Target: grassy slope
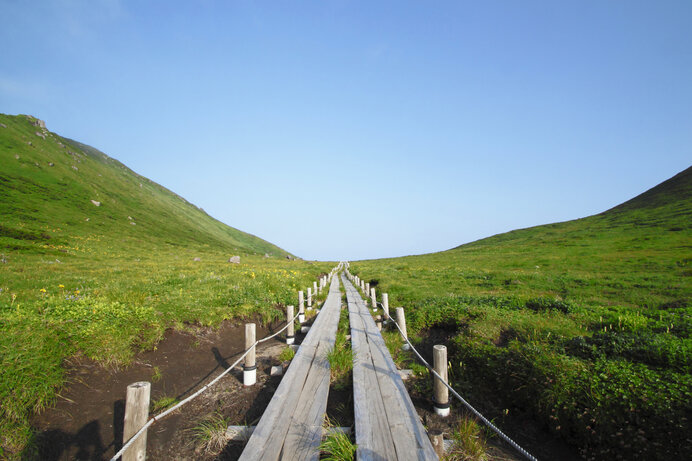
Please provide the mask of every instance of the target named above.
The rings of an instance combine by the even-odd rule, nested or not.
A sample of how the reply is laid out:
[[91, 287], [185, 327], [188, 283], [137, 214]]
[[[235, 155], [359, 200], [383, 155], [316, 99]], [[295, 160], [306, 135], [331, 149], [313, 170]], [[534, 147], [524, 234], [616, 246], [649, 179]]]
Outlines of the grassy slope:
[[[214, 326], [226, 319], [258, 318], [264, 321], [283, 318], [282, 304], [295, 302], [296, 291], [310, 285], [319, 273], [327, 271], [332, 265], [285, 259], [286, 252], [265, 241], [222, 224], [164, 188], [140, 176], [96, 150], [46, 131], [46, 140], [34, 134], [41, 131], [27, 116], [0, 116], [0, 163], [0, 379], [0, 458], [30, 457], [32, 444], [31, 415], [51, 404], [64, 380], [64, 362], [77, 354], [111, 365], [128, 364], [136, 351], [153, 347], [167, 328], [193, 329], [199, 326]], [[229, 255], [241, 255], [241, 264], [228, 264]], [[90, 200], [102, 202], [98, 208]]]
[[[76, 237], [117, 239], [119, 248], [153, 247], [158, 248], [196, 246], [230, 252], [287, 255], [285, 251], [263, 240], [225, 225], [170, 191], [130, 170], [119, 162], [90, 147], [45, 131], [45, 140], [35, 134], [44, 131], [33, 125], [29, 117], [0, 115], [0, 122], [8, 127], [0, 130], [0, 184], [1, 218], [0, 243], [3, 247], [31, 249], [36, 248], [34, 240], [42, 240], [51, 248], [54, 241], [64, 244], [72, 243]], [[91, 200], [102, 202], [100, 207], [93, 206]]]
[[[479, 402], [495, 399], [494, 404], [500, 407], [518, 407], [531, 412], [588, 456], [604, 459], [618, 457], [671, 458], [691, 451], [689, 439], [692, 384], [690, 372], [692, 292], [692, 167], [620, 206], [592, 217], [513, 231], [433, 254], [353, 263], [351, 271], [378, 283], [380, 292], [389, 292], [391, 305], [407, 305], [412, 329], [423, 337], [429, 327], [445, 328], [452, 337], [452, 363], [464, 363], [458, 385], [476, 396]], [[491, 397], [480, 390], [485, 388], [506, 398]]]

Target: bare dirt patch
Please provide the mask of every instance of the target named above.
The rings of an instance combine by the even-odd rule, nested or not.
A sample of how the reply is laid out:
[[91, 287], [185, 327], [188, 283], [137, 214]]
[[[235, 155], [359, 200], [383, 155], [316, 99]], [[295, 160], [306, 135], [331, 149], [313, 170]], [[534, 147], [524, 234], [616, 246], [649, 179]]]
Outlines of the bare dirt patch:
[[[182, 400], [215, 377], [236, 360], [244, 350], [244, 326], [226, 322], [218, 330], [202, 329], [192, 333], [169, 330], [155, 350], [138, 354], [132, 365], [121, 369], [108, 369], [90, 360], [75, 358], [68, 366], [68, 383], [54, 407], [35, 417], [32, 422], [38, 433], [39, 460], [93, 460], [110, 459], [121, 446], [126, 386], [136, 381], [152, 381], [152, 403], [165, 396]], [[245, 388], [242, 383], [242, 369], [237, 367], [214, 386], [178, 411], [152, 426], [148, 433], [147, 458], [151, 460], [178, 459], [237, 459], [243, 446], [228, 445], [221, 454], [204, 452], [202, 443], [193, 433], [193, 429], [205, 418], [213, 414], [221, 415], [232, 425], [255, 424], [268, 404], [282, 377], [270, 377], [270, 366], [279, 364], [278, 356], [286, 345], [280, 336], [257, 347], [257, 385]], [[258, 327], [257, 337], [261, 338], [281, 327], [274, 328]]]

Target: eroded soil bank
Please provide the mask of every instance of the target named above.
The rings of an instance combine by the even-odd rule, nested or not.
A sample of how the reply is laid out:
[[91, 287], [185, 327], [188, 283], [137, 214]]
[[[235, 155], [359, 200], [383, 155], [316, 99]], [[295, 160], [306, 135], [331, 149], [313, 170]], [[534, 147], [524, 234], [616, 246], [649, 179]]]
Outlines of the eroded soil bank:
[[[244, 325], [226, 322], [218, 330], [202, 329], [192, 333], [169, 330], [155, 350], [140, 353], [129, 367], [118, 369], [109, 369], [86, 359], [74, 359], [68, 366], [68, 384], [61, 393], [55, 406], [34, 418], [33, 423], [38, 432], [38, 460], [91, 460], [110, 459], [122, 445], [123, 422], [126, 386], [137, 381], [152, 381], [152, 403], [165, 396], [182, 400], [215, 377], [240, 356], [244, 349]], [[152, 426], [148, 433], [147, 458], [151, 460], [184, 459], [236, 459], [242, 447], [228, 446], [221, 455], [204, 451], [202, 442], [193, 433], [194, 428], [209, 415], [217, 413], [234, 425], [253, 424], [259, 419], [281, 378], [270, 376], [270, 366], [279, 364], [278, 356], [285, 346], [284, 339], [280, 336], [258, 346], [257, 356], [258, 370], [258, 385], [245, 388], [242, 383], [242, 370], [238, 367], [207, 391], [175, 413]], [[257, 327], [257, 337], [261, 338], [282, 326], [278, 325], [274, 328]]]

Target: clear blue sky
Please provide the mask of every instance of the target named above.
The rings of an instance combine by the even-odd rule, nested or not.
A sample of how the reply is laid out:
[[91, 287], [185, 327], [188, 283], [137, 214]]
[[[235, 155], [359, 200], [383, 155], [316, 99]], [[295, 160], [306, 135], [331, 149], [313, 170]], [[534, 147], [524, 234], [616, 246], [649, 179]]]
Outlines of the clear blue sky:
[[255, 234], [307, 259], [361, 259], [438, 251], [512, 229], [582, 217], [605, 210], [661, 182], [692, 164], [692, 1], [376, 1], [236, 1], [0, 0], [0, 113], [30, 113], [45, 120], [50, 130], [92, 145], [184, 197], [227, 224]]

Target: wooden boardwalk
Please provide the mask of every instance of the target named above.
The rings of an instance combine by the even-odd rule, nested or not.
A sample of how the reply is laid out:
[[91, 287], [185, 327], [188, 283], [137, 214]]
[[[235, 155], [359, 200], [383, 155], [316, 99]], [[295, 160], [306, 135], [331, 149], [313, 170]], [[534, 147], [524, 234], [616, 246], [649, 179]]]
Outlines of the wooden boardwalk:
[[326, 301], [304, 340], [241, 455], [240, 460], [318, 460], [323, 424], [326, 410], [330, 381], [330, 367], [326, 357], [329, 350], [333, 347], [340, 314], [341, 297], [338, 278], [333, 276]]
[[353, 383], [354, 396], [355, 427], [357, 450], [357, 459], [362, 460], [433, 460], [438, 459], [395, 365], [370, 312], [355, 287], [342, 275], [347, 297], [354, 355]]

